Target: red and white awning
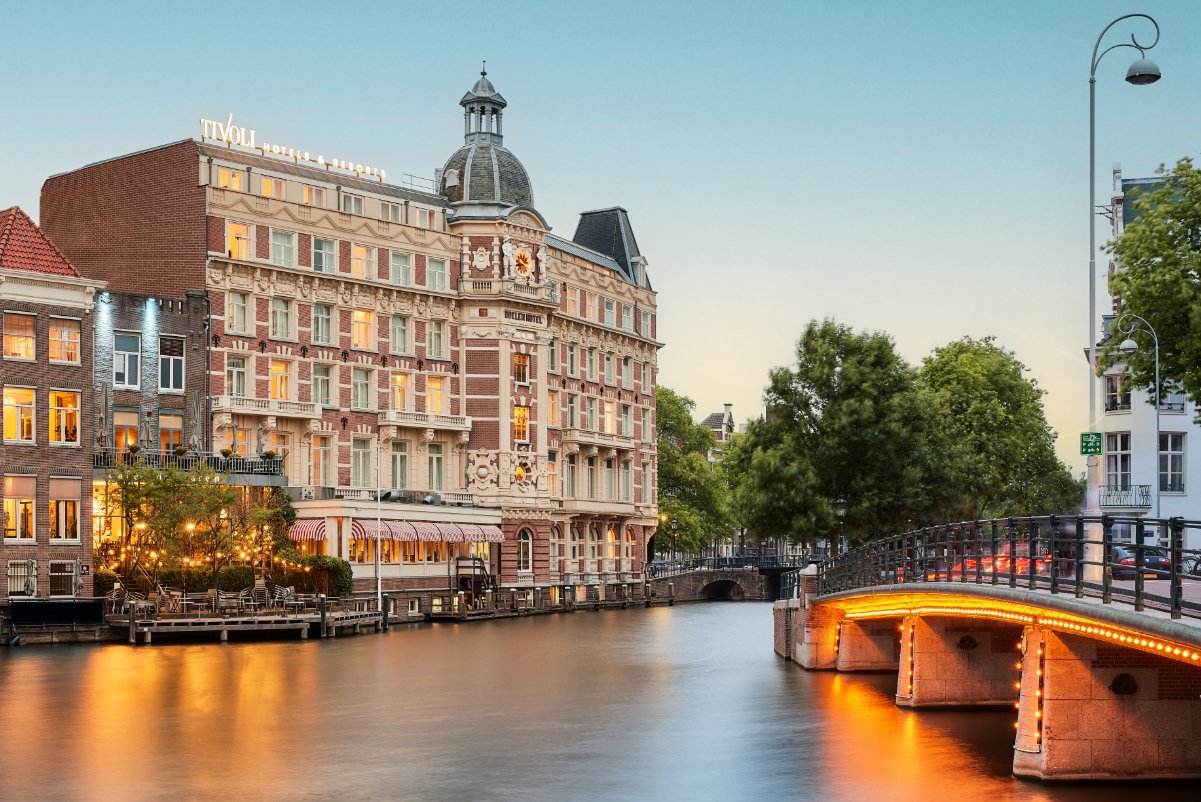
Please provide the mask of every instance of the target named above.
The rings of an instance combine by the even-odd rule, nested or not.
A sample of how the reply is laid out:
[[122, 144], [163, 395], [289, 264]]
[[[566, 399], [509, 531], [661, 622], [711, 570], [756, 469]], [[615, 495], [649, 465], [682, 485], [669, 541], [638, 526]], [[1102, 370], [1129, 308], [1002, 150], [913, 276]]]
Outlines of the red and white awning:
[[393, 540], [387, 522], [379, 522], [369, 519], [352, 519], [351, 536], [353, 540]]
[[295, 521], [289, 530], [288, 536], [291, 541], [321, 541], [325, 539], [325, 519], [305, 519]]
[[352, 519], [351, 539], [366, 540], [375, 540], [379, 539], [406, 542], [504, 542], [504, 535], [500, 527], [492, 525], [480, 525], [465, 523], [385, 520], [378, 522], [372, 519]]

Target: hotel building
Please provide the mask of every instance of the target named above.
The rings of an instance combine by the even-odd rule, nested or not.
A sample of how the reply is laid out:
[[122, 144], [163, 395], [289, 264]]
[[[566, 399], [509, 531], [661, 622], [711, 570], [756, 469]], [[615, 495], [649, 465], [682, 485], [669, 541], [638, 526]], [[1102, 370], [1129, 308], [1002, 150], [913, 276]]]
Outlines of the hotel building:
[[464, 587], [456, 569], [467, 561], [487, 565], [491, 583], [571, 592], [591, 598], [639, 592], [647, 537], [656, 524], [654, 409], [656, 300], [626, 212], [616, 207], [582, 214], [573, 239], [556, 236], [536, 208], [525, 168], [502, 143], [503, 98], [483, 74], [463, 99], [464, 141], [430, 182], [386, 183], [384, 171], [256, 142], [255, 131], [205, 121], [201, 140], [185, 140], [93, 164], [46, 180], [42, 193], [42, 227], [84, 275], [108, 281], [113, 291], [205, 303], [205, 448], [249, 458], [266, 449], [280, 454], [299, 516], [293, 535], [303, 548], [351, 560], [358, 589], [415, 590]]

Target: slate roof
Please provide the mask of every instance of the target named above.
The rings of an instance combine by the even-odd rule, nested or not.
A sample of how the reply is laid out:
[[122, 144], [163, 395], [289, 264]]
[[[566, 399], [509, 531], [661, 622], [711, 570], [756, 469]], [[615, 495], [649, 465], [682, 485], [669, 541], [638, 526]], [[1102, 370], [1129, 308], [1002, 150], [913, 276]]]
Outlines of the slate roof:
[[724, 412], [717, 412], [709, 415], [702, 421], [700, 425], [711, 430], [716, 430], [720, 431], [724, 426], [725, 418]]
[[19, 270], [62, 276], [79, 277], [79, 273], [28, 216], [19, 207], [15, 206], [0, 212], [0, 269]]
[[507, 103], [486, 76], [486, 71], [482, 71], [480, 77], [469, 92], [461, 99], [460, 105], [465, 105], [481, 99], [487, 100], [504, 109]]
[[610, 257], [591, 250], [569, 240], [546, 233], [543, 240], [550, 246], [614, 271], [624, 277], [625, 273], [622, 267]]
[[575, 242], [594, 251], [610, 256], [619, 266], [620, 272], [627, 281], [638, 286], [650, 287], [649, 280], [635, 270], [634, 260], [641, 256], [626, 209], [619, 207], [582, 212], [573, 238]]
[[[500, 145], [487, 142], [472, 142], [463, 146], [450, 156], [442, 171], [443, 195], [451, 203], [466, 202], [494, 203], [508, 206], [533, 206], [532, 188], [525, 168], [512, 152]], [[447, 173], [451, 170], [457, 171], [458, 183], [451, 186], [447, 181]]]

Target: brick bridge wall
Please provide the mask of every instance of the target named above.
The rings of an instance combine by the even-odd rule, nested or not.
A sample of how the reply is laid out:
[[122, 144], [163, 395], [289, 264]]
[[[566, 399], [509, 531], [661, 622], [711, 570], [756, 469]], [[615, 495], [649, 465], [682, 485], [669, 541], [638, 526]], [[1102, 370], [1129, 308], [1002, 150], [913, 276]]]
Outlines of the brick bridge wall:
[[650, 584], [653, 602], [661, 603], [669, 599], [669, 584], [675, 601], [697, 601], [706, 599], [705, 589], [717, 583], [731, 582], [742, 589], [742, 600], [769, 600], [766, 577], [762, 575], [755, 569], [723, 569], [696, 571], [652, 580]]

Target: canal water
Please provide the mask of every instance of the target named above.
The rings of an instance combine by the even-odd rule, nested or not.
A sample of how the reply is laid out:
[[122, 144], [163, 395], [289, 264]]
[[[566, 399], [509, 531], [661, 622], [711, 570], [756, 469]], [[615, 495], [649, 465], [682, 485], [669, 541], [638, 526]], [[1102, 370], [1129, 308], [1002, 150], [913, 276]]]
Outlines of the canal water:
[[2, 744], [0, 751], [0, 799], [43, 800], [463, 800], [921, 800], [925, 802], [1024, 800], [1197, 800], [1201, 785], [1048, 786], [1017, 781], [1010, 777], [1012, 712], [910, 712], [892, 704], [895, 676], [808, 673], [773, 655], [770, 604], [742, 602], [548, 616], [489, 622], [397, 628], [389, 633], [323, 641], [138, 646], [121, 645], [7, 649], [0, 652]]

